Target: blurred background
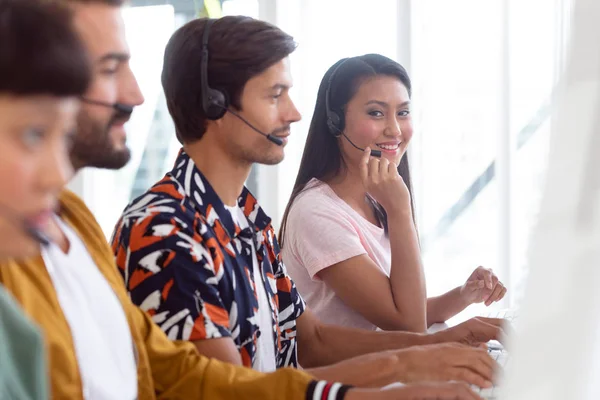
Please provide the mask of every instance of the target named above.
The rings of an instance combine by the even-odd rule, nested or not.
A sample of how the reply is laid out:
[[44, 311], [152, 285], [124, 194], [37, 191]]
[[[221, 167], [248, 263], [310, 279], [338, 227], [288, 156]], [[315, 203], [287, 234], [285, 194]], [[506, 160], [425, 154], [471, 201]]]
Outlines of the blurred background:
[[[175, 29], [196, 16], [247, 15], [273, 23], [294, 36], [300, 47], [292, 56], [293, 97], [304, 119], [293, 127], [284, 162], [277, 166], [256, 166], [246, 184], [273, 218], [276, 230], [295, 179], [321, 78], [329, 67], [340, 58], [368, 53], [382, 53], [407, 67], [413, 82], [413, 117], [416, 131], [410, 147], [417, 215], [429, 295], [436, 295], [463, 283], [478, 264], [493, 268], [510, 289], [503, 306], [515, 306], [521, 297], [523, 279], [527, 273], [526, 247], [529, 233], [536, 216], [545, 171], [550, 119], [550, 98], [562, 63], [568, 31], [570, 0], [266, 0], [131, 0], [124, 14], [134, 70], [147, 102], [136, 110], [127, 128], [133, 162], [119, 172], [85, 170], [71, 185], [81, 195], [97, 217], [108, 238], [125, 205], [170, 171], [179, 147], [160, 83], [164, 46]], [[469, 309], [470, 314], [482, 312], [481, 306]]]

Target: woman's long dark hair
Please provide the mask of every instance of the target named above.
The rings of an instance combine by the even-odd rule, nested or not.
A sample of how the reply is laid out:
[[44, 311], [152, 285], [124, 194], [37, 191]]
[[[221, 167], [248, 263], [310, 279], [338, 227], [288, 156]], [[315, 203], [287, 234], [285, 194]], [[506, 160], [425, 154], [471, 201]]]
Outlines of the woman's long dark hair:
[[[330, 133], [327, 125], [326, 104], [325, 97], [330, 78], [335, 70], [335, 76], [330, 88], [330, 108], [341, 116], [344, 116], [346, 106], [356, 93], [360, 85], [365, 79], [380, 75], [395, 77], [404, 84], [410, 96], [411, 92], [411, 81], [405, 69], [398, 63], [384, 56], [377, 54], [366, 55], [340, 60], [329, 69], [322, 79], [299, 170], [290, 199], [287, 205], [283, 217], [279, 237], [281, 248], [285, 243], [285, 236], [289, 212], [297, 196], [303, 191], [309, 181], [314, 178], [323, 181], [331, 179], [341, 173], [346, 167], [339, 147], [338, 138]], [[411, 195], [411, 206], [414, 223], [414, 205], [408, 157], [406, 153], [402, 158], [397, 170], [406, 184]], [[373, 207], [376, 216], [387, 234], [387, 215], [383, 207], [377, 203], [371, 197], [367, 197]]]

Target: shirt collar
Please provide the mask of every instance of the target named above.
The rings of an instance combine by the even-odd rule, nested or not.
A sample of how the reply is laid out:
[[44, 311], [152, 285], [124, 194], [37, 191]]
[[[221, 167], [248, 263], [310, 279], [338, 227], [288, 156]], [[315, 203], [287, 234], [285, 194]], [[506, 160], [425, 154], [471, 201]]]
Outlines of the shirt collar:
[[[196, 208], [207, 220], [211, 226], [221, 225], [225, 230], [229, 237], [233, 238], [239, 235], [242, 231], [239, 226], [235, 223], [229, 211], [214, 190], [209, 182], [202, 173], [196, 166], [194, 162], [185, 151], [181, 149], [171, 172], [172, 177], [183, 187], [186, 195], [194, 204]], [[238, 199], [238, 205], [243, 211], [250, 225], [257, 232], [266, 230], [270, 225], [272, 220], [258, 204], [257, 200], [245, 186], [241, 194]]]

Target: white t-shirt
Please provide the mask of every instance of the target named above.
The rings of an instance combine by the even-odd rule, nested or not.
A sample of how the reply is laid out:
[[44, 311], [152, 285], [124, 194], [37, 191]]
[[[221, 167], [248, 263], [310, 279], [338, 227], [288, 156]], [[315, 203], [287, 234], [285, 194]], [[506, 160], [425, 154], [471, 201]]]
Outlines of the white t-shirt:
[[137, 370], [134, 352], [134, 345], [128, 323], [123, 308], [111, 287], [99, 270], [81, 240], [72, 229], [56, 217], [58, 223], [68, 239], [70, 247], [67, 255], [57, 245], [51, 244], [42, 250], [42, 255], [57, 294], [58, 299], [66, 319], [70, 327], [83, 386], [84, 398], [92, 400], [134, 400], [137, 396]]
[[[274, 330], [271, 309], [264, 284], [256, 253], [256, 249], [253, 242], [252, 246], [253, 264], [253, 275], [257, 293], [258, 301], [258, 325], [261, 333], [258, 339], [257, 348], [253, 365], [253, 369], [263, 372], [271, 372], [276, 370], [276, 361], [274, 346]], [[245, 230], [249, 225], [247, 219], [242, 210], [239, 206], [234, 207], [224, 206], [231, 214], [233, 219], [240, 228]]]
[[328, 185], [314, 178], [308, 184], [306, 189], [296, 199], [289, 212], [282, 258], [301, 295], [318, 318], [325, 323], [369, 330], [377, 330], [376, 326], [344, 303], [316, 274], [329, 266], [366, 253], [384, 273], [389, 277], [391, 265], [391, 251], [389, 239], [385, 234], [384, 229], [374, 225], [359, 214], [340, 198], [335, 193]]

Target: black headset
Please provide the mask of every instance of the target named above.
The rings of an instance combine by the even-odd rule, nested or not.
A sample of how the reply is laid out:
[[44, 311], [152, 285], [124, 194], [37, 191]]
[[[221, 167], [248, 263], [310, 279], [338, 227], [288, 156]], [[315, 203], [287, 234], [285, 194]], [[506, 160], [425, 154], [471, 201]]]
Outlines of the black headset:
[[337, 72], [343, 65], [347, 62], [348, 58], [346, 58], [334, 69], [328, 80], [325, 95], [325, 101], [327, 122], [327, 126], [331, 134], [336, 137], [340, 137], [343, 133], [344, 125], [345, 125], [344, 116], [339, 114], [331, 108], [330, 98], [331, 94], [330, 94], [333, 82]]
[[209, 33], [211, 25], [214, 23], [214, 19], [207, 19], [204, 29], [202, 40], [201, 69], [201, 73], [200, 77], [201, 83], [202, 106], [206, 117], [210, 120], [218, 120], [227, 112], [229, 105], [228, 96], [223, 92], [219, 90], [211, 88], [208, 83], [208, 59], [209, 55], [208, 46]]
[[283, 145], [284, 141], [280, 138], [268, 133], [266, 133], [257, 128], [247, 120], [236, 112], [229, 108], [229, 100], [226, 92], [211, 88], [208, 84], [208, 62], [209, 54], [208, 45], [210, 26], [216, 21], [212, 19], [207, 19], [203, 32], [201, 56], [201, 74], [200, 79], [201, 83], [202, 107], [206, 118], [210, 120], [217, 120], [223, 117], [227, 111], [239, 119], [253, 130], [266, 138], [266, 139], [279, 146]]
[[[344, 116], [335, 111], [332, 110], [330, 104], [331, 88], [336, 74], [340, 69], [350, 58], [346, 58], [334, 69], [329, 78], [328, 81], [325, 94], [325, 102], [327, 122], [327, 126], [330, 133], [337, 138], [343, 136], [356, 150], [364, 151], [364, 148], [362, 148], [353, 143], [348, 136], [344, 133], [345, 121]], [[371, 149], [371, 156], [374, 157], [381, 158], [382, 154], [380, 150], [375, 150]]]
[[133, 114], [134, 107], [130, 105], [119, 103], [109, 103], [95, 100], [82, 97], [81, 100], [86, 103], [97, 105], [105, 107], [112, 108], [122, 114]]

